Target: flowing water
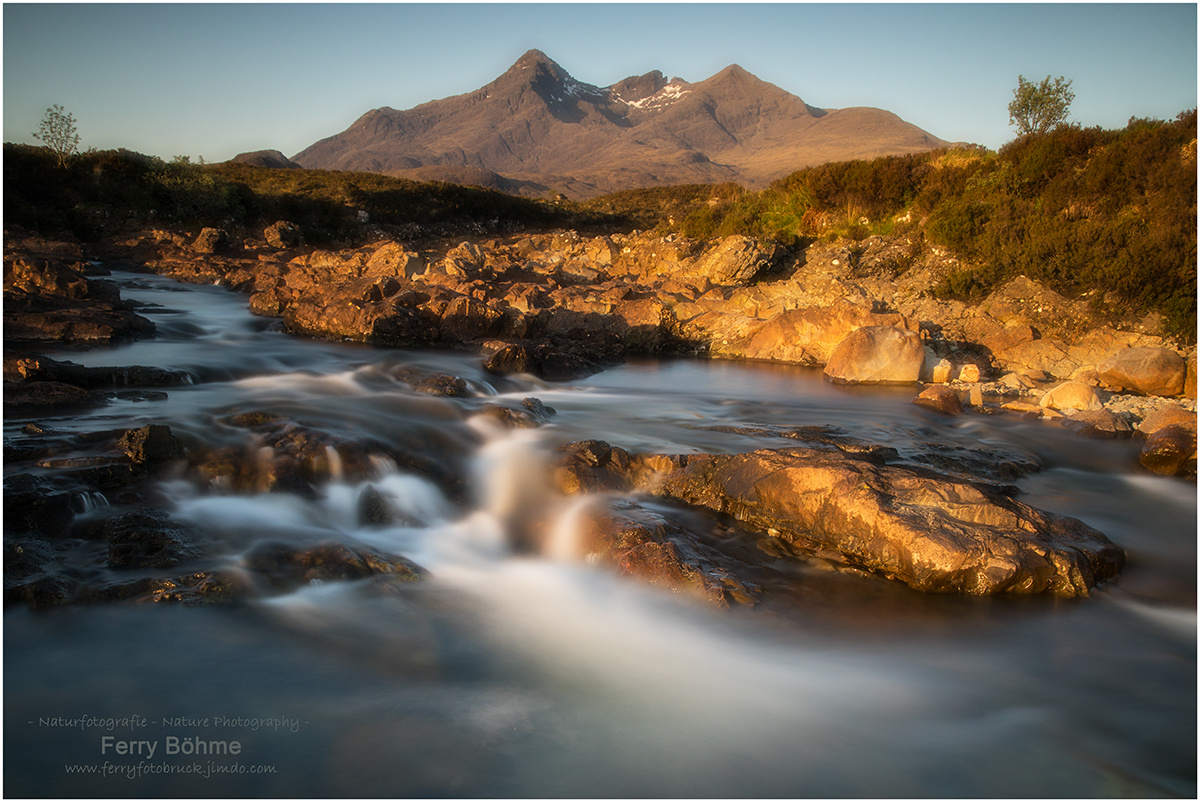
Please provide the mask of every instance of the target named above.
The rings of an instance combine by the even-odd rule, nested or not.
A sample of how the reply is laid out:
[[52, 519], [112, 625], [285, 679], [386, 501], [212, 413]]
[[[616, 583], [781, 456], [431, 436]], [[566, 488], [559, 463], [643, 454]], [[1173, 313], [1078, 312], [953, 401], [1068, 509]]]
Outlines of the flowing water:
[[[176, 518], [203, 535], [229, 563], [264, 538], [301, 545], [332, 539], [402, 555], [428, 569], [432, 578], [384, 595], [370, 582], [319, 582], [290, 593], [228, 607], [113, 604], [5, 613], [5, 792], [7, 796], [825, 797], [1196, 796], [1196, 487], [1138, 470], [1135, 443], [1086, 439], [1045, 424], [1003, 416], [937, 417], [910, 404], [911, 390], [833, 387], [812, 370], [684, 359], [635, 361], [580, 381], [556, 384], [488, 376], [473, 356], [308, 341], [286, 335], [246, 311], [244, 298], [218, 287], [181, 286], [155, 276], [117, 274], [123, 295], [147, 303], [161, 336], [123, 347], [63, 352], [57, 356], [87, 365], [150, 365], [187, 371], [195, 381], [158, 396], [120, 398], [88, 414], [37, 420], [48, 428], [82, 432], [166, 422], [185, 445], [244, 440], [247, 433], [219, 422], [237, 412], [264, 410], [307, 421], [341, 437], [434, 450], [463, 482], [458, 496], [379, 458], [369, 478], [331, 477], [314, 497], [211, 489], [185, 477], [165, 478], [156, 489]], [[1128, 550], [1123, 577], [1084, 599], [930, 597], [889, 581], [798, 566], [764, 609], [728, 611], [653, 588], [573, 558], [574, 505], [555, 500], [543, 481], [547, 455], [561, 443], [595, 437], [636, 451], [736, 451], [791, 443], [745, 427], [830, 426], [913, 455], [928, 443], [990, 450], [1046, 465], [1017, 483], [1033, 506], [1082, 518]], [[549, 426], [504, 431], [475, 414], [487, 403], [517, 405], [531, 395], [557, 410]], [[461, 375], [476, 395], [449, 399], [416, 392], [396, 376], [404, 369]], [[401, 512], [399, 524], [359, 526], [354, 503], [368, 482]], [[532, 515], [547, 524], [540, 550], [513, 549], [513, 538]], [[216, 751], [240, 743], [238, 756], [185, 753], [189, 737]], [[24, 419], [5, 420], [5, 442], [20, 443]], [[105, 515], [104, 498], [81, 500], [84, 515]]]

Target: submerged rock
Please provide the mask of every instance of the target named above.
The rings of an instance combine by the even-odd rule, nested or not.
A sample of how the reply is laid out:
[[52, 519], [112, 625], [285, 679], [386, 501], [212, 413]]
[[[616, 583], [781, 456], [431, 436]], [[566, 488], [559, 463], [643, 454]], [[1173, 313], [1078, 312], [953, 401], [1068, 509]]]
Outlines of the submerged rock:
[[104, 524], [103, 533], [108, 543], [108, 565], [112, 568], [159, 568], [172, 567], [184, 561], [200, 556], [201, 552], [190, 533], [171, 519], [168, 511], [158, 508], [146, 508], [119, 514], [111, 518]]
[[380, 575], [403, 581], [415, 581], [423, 578], [428, 574], [424, 569], [403, 557], [385, 555], [365, 547], [355, 549], [329, 540], [307, 548], [300, 548], [290, 544], [268, 541], [257, 544], [243, 559], [246, 568], [265, 577], [277, 588], [289, 588], [319, 580], [324, 581], [360, 579]]

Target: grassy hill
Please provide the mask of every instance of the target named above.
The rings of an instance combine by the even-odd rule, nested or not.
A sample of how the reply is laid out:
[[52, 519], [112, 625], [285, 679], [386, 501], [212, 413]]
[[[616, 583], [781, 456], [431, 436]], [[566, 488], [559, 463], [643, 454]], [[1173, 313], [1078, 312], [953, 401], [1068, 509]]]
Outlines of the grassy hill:
[[1071, 296], [1098, 289], [1093, 297], [1130, 311], [1163, 313], [1172, 332], [1192, 342], [1196, 335], [1196, 110], [1169, 121], [1134, 119], [1121, 131], [1065, 126], [1044, 135], [1019, 138], [994, 153], [981, 150], [946, 150], [871, 160], [833, 163], [798, 171], [756, 193], [731, 185], [634, 190], [591, 201], [587, 208], [618, 213], [643, 225], [703, 238], [739, 233], [796, 243], [840, 236], [860, 240], [874, 234], [904, 234], [923, 247], [939, 247], [955, 253], [967, 267], [946, 279], [937, 291], [945, 297], [977, 298], [1013, 276], [1024, 274]]
[[377, 226], [422, 226], [449, 233], [495, 233], [544, 227], [608, 228], [621, 222], [575, 206], [517, 197], [492, 190], [438, 182], [421, 182], [368, 173], [266, 168], [230, 162], [214, 165], [194, 164], [180, 157], [170, 162], [125, 150], [90, 152], [73, 157], [66, 169], [58, 169], [54, 157], [44, 148], [6, 144], [4, 148], [5, 225], [15, 224], [46, 234], [92, 240], [129, 228], [149, 225], [218, 226], [253, 229], [285, 218], [301, 226], [309, 242], [331, 244], [361, 236], [364, 219]]

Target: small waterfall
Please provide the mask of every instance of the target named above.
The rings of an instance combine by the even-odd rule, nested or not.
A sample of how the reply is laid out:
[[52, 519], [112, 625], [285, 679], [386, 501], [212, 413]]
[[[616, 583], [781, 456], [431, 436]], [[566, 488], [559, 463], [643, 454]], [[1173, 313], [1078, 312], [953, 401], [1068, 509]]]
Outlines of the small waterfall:
[[585, 494], [572, 499], [566, 503], [550, 528], [545, 542], [542, 547], [542, 553], [549, 559], [561, 562], [580, 562], [586, 557], [586, 548], [583, 541], [585, 533], [584, 528], [588, 520], [588, 514], [597, 497]]
[[370, 454], [368, 458], [371, 468], [371, 475], [375, 478], [380, 478], [398, 473], [398, 467], [394, 460], [384, 455], [374, 454]]
[[81, 513], [85, 514], [101, 507], [108, 507], [109, 503], [106, 497], [98, 491], [83, 491], [76, 494], [73, 500]]
[[335, 481], [343, 479], [344, 473], [344, 466], [340, 455], [332, 445], [326, 445], [325, 450], [328, 466], [328, 472], [331, 479]]
[[538, 551], [546, 511], [550, 504], [548, 467], [540, 446], [541, 434], [536, 430], [503, 430], [481, 417], [470, 420], [472, 426], [489, 438], [474, 459], [472, 477], [475, 488], [475, 500], [479, 510], [494, 518], [504, 530], [512, 547], [521, 552]]

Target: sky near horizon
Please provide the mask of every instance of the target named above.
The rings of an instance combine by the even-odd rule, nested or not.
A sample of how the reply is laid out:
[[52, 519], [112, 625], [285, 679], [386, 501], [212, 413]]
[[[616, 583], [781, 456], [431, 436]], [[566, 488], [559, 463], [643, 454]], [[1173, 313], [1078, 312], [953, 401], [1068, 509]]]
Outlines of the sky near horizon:
[[1132, 116], [1168, 119], [1197, 105], [1197, 6], [1192, 2], [1025, 4], [579, 3], [135, 4], [4, 3], [3, 14], [3, 141], [38, 144], [32, 135], [48, 107], [59, 104], [76, 117], [82, 149], [122, 147], [167, 159], [180, 154], [222, 162], [242, 152], [273, 148], [291, 156], [322, 138], [340, 133], [370, 108], [407, 109], [427, 101], [470, 92], [495, 79], [530, 48], [540, 49], [579, 81], [604, 86], [654, 69], [697, 83], [733, 63], [820, 108], [881, 107], [945, 140], [973, 142], [995, 149], [1014, 137], [1007, 110], [1019, 74], [1033, 80], [1062, 75], [1073, 81], [1072, 122], [1120, 129]]

